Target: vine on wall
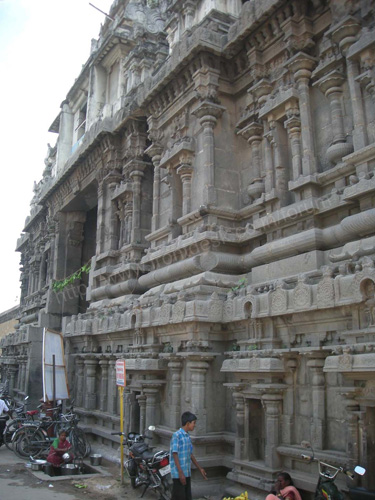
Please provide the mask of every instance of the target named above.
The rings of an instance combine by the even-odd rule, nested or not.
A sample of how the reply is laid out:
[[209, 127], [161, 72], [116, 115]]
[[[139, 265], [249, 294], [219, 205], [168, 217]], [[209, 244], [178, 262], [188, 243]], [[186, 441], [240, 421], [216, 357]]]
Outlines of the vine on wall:
[[88, 274], [91, 268], [91, 263], [90, 261], [84, 265], [79, 269], [69, 276], [65, 278], [62, 280], [57, 280], [53, 282], [52, 287], [53, 291], [58, 292], [62, 291], [65, 287], [73, 283], [76, 279], [81, 279], [83, 273], [84, 274]]

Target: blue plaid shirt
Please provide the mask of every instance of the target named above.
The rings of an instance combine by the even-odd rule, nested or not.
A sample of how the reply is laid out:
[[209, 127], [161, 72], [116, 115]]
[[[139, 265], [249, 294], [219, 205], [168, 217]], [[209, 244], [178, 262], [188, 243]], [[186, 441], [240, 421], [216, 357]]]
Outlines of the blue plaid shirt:
[[171, 474], [172, 478], [178, 479], [179, 475], [178, 470], [173, 457], [173, 453], [178, 453], [178, 457], [182, 471], [186, 477], [191, 477], [191, 457], [193, 448], [190, 436], [184, 429], [181, 428], [173, 434], [171, 439], [170, 450], [170, 456]]

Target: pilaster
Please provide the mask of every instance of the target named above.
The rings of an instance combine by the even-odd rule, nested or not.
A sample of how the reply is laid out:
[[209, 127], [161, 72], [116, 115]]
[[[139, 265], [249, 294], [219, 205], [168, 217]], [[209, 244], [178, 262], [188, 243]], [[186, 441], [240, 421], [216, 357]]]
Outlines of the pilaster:
[[351, 144], [347, 143], [343, 117], [342, 100], [342, 93], [343, 95], [342, 85], [345, 80], [343, 74], [337, 70], [333, 70], [324, 76], [315, 83], [327, 98], [329, 102], [332, 128], [332, 139], [331, 144], [327, 150], [327, 157], [332, 163], [336, 164], [340, 162], [343, 156], [345, 156], [353, 151], [353, 148]]
[[99, 407], [101, 411], [107, 411], [107, 395], [108, 377], [108, 373], [109, 363], [108, 359], [102, 359], [99, 361], [99, 365], [101, 370], [100, 386], [99, 403]]
[[265, 412], [265, 429], [266, 433], [265, 456], [265, 465], [274, 469], [279, 469], [281, 465], [281, 459], [277, 452], [277, 448], [281, 441], [280, 437], [280, 420], [282, 412], [282, 401], [283, 397], [281, 393], [274, 391], [271, 388], [262, 394], [262, 401]]
[[200, 125], [203, 127], [202, 140], [202, 158], [201, 162], [203, 173], [202, 171], [203, 187], [203, 203], [206, 205], [215, 205], [217, 200], [216, 195], [214, 170], [215, 172], [215, 149], [214, 130], [218, 120], [221, 116], [225, 108], [222, 106], [209, 101], [203, 101], [193, 110], [193, 114], [199, 118]]
[[311, 380], [312, 400], [312, 413], [311, 436], [311, 440], [313, 448], [323, 450], [325, 443], [325, 427], [326, 429], [325, 420], [326, 418], [325, 375], [323, 371], [325, 360], [327, 353], [319, 353], [311, 353], [307, 362], [307, 366], [310, 370], [312, 374]]
[[85, 397], [84, 395], [85, 407], [88, 409], [95, 409], [97, 400], [96, 395], [97, 395], [96, 378], [96, 372], [98, 364], [98, 360], [94, 357], [84, 358], [85, 374]]
[[310, 91], [309, 87], [312, 71], [318, 60], [302, 52], [300, 52], [290, 59], [287, 64], [288, 68], [293, 72], [299, 95], [299, 108], [301, 124], [302, 152], [302, 176], [309, 176], [314, 175], [317, 171], [316, 157], [315, 152], [313, 130], [313, 124], [311, 114], [311, 110]]
[[197, 415], [198, 418], [196, 428], [199, 434], [205, 434], [207, 431], [207, 417], [206, 394], [207, 385], [206, 376], [210, 365], [209, 363], [215, 358], [211, 356], [197, 354], [189, 354], [187, 357], [187, 368], [189, 369], [191, 378], [191, 402], [192, 412]]
[[76, 357], [75, 364], [76, 372], [76, 376], [75, 399], [75, 404], [78, 408], [83, 406], [84, 382], [85, 384], [84, 371], [84, 361], [81, 357]]
[[168, 362], [168, 368], [170, 372], [171, 376], [171, 387], [170, 416], [170, 427], [174, 429], [178, 428], [180, 424], [181, 410], [181, 378], [182, 362], [176, 358]]

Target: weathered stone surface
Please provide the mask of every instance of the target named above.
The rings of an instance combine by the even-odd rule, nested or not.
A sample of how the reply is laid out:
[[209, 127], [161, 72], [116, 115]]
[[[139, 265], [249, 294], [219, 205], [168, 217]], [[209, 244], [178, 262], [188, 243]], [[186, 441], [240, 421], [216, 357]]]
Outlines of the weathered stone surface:
[[[1, 340], [0, 370], [18, 399], [29, 391], [35, 400], [41, 396], [41, 346], [43, 326], [64, 332], [69, 383], [83, 422], [89, 424], [95, 440], [119, 423], [120, 411], [115, 379], [116, 359], [126, 359], [125, 431], [143, 431], [147, 425], [156, 424], [155, 440], [166, 447], [183, 411], [190, 409], [199, 416], [193, 439], [197, 456], [209, 467], [263, 499], [280, 469], [288, 469], [302, 490], [313, 491], [316, 480], [311, 470], [299, 460], [301, 440], [309, 440], [326, 462], [342, 465], [361, 462], [370, 470], [375, 467], [372, 431], [375, 371], [375, 226], [374, 187], [375, 145], [374, 10], [373, 1], [201, 0], [116, 0], [87, 61], [50, 128], [59, 135], [56, 145], [48, 148], [42, 179], [35, 186], [30, 212], [17, 248], [22, 257], [20, 318], [15, 332]], [[375, 490], [375, 479], [369, 478], [366, 485]]]

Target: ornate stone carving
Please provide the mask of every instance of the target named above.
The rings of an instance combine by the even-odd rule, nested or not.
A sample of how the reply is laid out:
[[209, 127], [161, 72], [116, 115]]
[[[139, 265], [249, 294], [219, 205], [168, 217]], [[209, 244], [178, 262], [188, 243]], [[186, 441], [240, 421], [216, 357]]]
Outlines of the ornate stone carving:
[[293, 292], [293, 304], [296, 309], [306, 309], [310, 307], [311, 303], [311, 287], [303, 282], [304, 278], [300, 278], [298, 283]]
[[272, 314], [279, 314], [285, 312], [286, 312], [288, 303], [287, 298], [287, 291], [282, 288], [283, 284], [282, 282], [278, 282], [276, 286], [276, 290], [271, 294], [271, 308]]
[[179, 300], [173, 305], [172, 310], [172, 321], [175, 322], [183, 321], [185, 314], [185, 308], [186, 304], [183, 300]]
[[317, 305], [319, 308], [324, 307], [332, 307], [334, 304], [335, 293], [334, 292], [334, 282], [331, 276], [331, 272], [329, 269], [324, 275], [323, 279], [318, 283], [317, 288]]

